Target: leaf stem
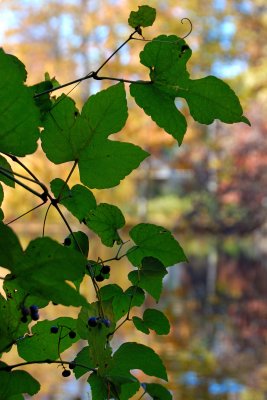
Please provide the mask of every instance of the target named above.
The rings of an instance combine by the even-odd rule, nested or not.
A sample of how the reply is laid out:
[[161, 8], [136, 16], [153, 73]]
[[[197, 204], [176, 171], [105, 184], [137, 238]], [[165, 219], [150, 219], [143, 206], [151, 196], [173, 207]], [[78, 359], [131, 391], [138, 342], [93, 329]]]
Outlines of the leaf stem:
[[4, 171], [2, 167], [0, 167], [0, 173], [9, 179], [13, 181], [27, 190], [36, 196], [40, 198], [45, 202], [46, 201], [45, 198], [47, 194], [46, 192], [45, 192], [41, 194], [36, 191], [17, 179], [10, 173]]
[[67, 184], [73, 173], [78, 163], [78, 160], [75, 160], [75, 161], [62, 187], [56, 199], [57, 199], [59, 203], [62, 197], [62, 194], [64, 190], [67, 185]]
[[14, 222], [26, 215], [40, 207], [47, 202], [43, 201], [42, 203], [32, 208], [26, 212], [24, 213], [12, 220], [5, 224], [8, 225], [9, 225]]
[[[32, 364], [64, 364], [68, 365], [72, 363], [74, 361], [59, 361], [47, 359], [43, 360], [38, 360], [23, 362], [17, 364], [9, 365], [4, 367], [0, 367], [0, 371], [10, 371], [15, 368], [17, 368], [21, 366], [26, 366]], [[89, 371], [96, 372], [98, 371], [94, 368], [90, 368], [82, 364], [75, 363], [75, 366], [87, 369]]]

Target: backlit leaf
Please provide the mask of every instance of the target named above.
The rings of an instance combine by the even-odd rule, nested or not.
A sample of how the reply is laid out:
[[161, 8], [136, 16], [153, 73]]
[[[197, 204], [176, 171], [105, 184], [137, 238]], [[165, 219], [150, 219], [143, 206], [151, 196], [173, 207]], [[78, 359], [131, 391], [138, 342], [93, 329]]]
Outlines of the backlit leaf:
[[103, 244], [109, 247], [113, 247], [114, 243], [121, 244], [121, 239], [117, 231], [125, 225], [125, 220], [123, 215], [119, 208], [110, 204], [102, 203], [97, 206], [96, 210], [91, 210], [88, 216], [85, 220], [86, 223], [89, 228], [99, 235]]
[[14, 56], [6, 53], [0, 48], [0, 66], [1, 86], [0, 109], [0, 124], [1, 128], [0, 135], [0, 150], [4, 152], [19, 156], [24, 156], [33, 153], [37, 147], [37, 142], [39, 135], [40, 116], [39, 111], [34, 102], [31, 89], [24, 84], [27, 74], [24, 66], [20, 60]]
[[145, 27], [153, 25], [154, 22], [156, 17], [156, 9], [146, 5], [144, 5], [138, 7], [138, 11], [133, 11], [131, 12], [129, 17], [128, 22], [131, 27], [135, 28], [139, 26], [141, 27]]
[[161, 261], [165, 267], [174, 265], [175, 264], [186, 260], [183, 250], [179, 244], [169, 231], [162, 227], [157, 225], [141, 223], [132, 228], [129, 234], [132, 239], [136, 243], [135, 247], [129, 249], [127, 256], [131, 263], [136, 266], [141, 265], [141, 262], [144, 257], [154, 257]]
[[[38, 381], [31, 376], [28, 372], [20, 370], [14, 371], [0, 371], [0, 383], [1, 381], [0, 390], [0, 399], [3, 400], [11, 399], [11, 396], [15, 396], [21, 394], [26, 393], [32, 396], [37, 393], [40, 389], [40, 385]], [[2, 367], [6, 364], [0, 362], [0, 367]]]

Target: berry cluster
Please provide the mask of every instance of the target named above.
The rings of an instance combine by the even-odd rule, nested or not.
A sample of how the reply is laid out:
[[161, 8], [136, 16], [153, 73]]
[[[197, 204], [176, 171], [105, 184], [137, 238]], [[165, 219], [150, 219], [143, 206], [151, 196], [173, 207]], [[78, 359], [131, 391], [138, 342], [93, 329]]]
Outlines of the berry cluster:
[[106, 328], [109, 328], [111, 324], [110, 320], [105, 318], [102, 318], [93, 316], [88, 319], [88, 325], [89, 327], [93, 327], [100, 326], [101, 324], [105, 325]]
[[30, 316], [33, 321], [35, 321], [39, 320], [39, 310], [38, 306], [34, 305], [32, 305], [28, 308], [24, 306], [21, 307], [21, 314], [22, 312], [21, 322], [26, 323], [28, 322], [28, 316]]
[[95, 280], [98, 282], [104, 281], [102, 280], [106, 279], [106, 276], [104, 276], [110, 273], [110, 266], [106, 265], [103, 265], [101, 269], [99, 274], [95, 276]]

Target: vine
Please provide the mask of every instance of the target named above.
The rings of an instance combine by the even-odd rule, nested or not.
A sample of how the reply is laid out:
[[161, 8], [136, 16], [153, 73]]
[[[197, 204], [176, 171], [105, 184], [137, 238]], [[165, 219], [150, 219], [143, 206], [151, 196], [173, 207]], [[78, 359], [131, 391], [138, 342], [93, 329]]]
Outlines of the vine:
[[[149, 154], [139, 147], [130, 143], [109, 140], [109, 135], [116, 133], [124, 127], [128, 116], [127, 100], [124, 84], [130, 83], [130, 93], [137, 105], [161, 127], [181, 144], [187, 127], [186, 119], [173, 102], [179, 96], [187, 101], [192, 117], [200, 123], [209, 124], [218, 119], [226, 123], [243, 122], [249, 124], [236, 95], [226, 83], [213, 76], [191, 80], [186, 65], [192, 53], [185, 39], [192, 31], [191, 21], [185, 18], [190, 24], [190, 31], [183, 37], [161, 35], [151, 40], [143, 37], [142, 29], [153, 24], [156, 16], [156, 9], [141, 5], [138, 10], [131, 13], [128, 21], [133, 30], [129, 37], [95, 70], [83, 77], [61, 85], [47, 75], [46, 80], [30, 87], [25, 85], [26, 73], [24, 65], [15, 57], [0, 50], [0, 72], [3, 77], [0, 107], [0, 181], [14, 188], [17, 184], [41, 200], [40, 204], [10, 221], [0, 223], [0, 265], [10, 271], [2, 280], [5, 296], [0, 295], [0, 354], [8, 353], [16, 344], [18, 355], [26, 361], [12, 365], [0, 362], [0, 399], [23, 399], [23, 394], [35, 395], [40, 389], [40, 383], [26, 371], [16, 369], [32, 364], [58, 364], [62, 366], [62, 376], [68, 378], [72, 373], [77, 380], [87, 372], [94, 400], [129, 399], [141, 390], [140, 399], [146, 396], [153, 399], [169, 400], [173, 395], [160, 383], [141, 382], [129, 371], [140, 368], [145, 374], [167, 381], [167, 374], [161, 359], [150, 347], [134, 342], [125, 342], [115, 352], [112, 348], [112, 340], [117, 331], [127, 322], [146, 335], [152, 330], [161, 335], [169, 334], [170, 324], [164, 313], [156, 309], [145, 309], [142, 318], [134, 315], [133, 307], [142, 307], [146, 295], [152, 296], [158, 303], [162, 289], [162, 281], [169, 268], [187, 260], [183, 250], [171, 233], [163, 227], [142, 222], [132, 228], [127, 239], [121, 238], [119, 231], [125, 226], [125, 219], [120, 209], [113, 204], [97, 203], [91, 188], [101, 189], [114, 187], [137, 167]], [[148, 81], [98, 76], [103, 67], [131, 40], [140, 40], [146, 43], [140, 54], [140, 62], [150, 70]], [[36, 152], [39, 137], [46, 157], [55, 164], [73, 162], [66, 179], [56, 178], [51, 181], [49, 189], [19, 158]], [[24, 251], [16, 234], [8, 225], [49, 202], [44, 220], [42, 236], [31, 241]], [[95, 261], [90, 259], [88, 234], [81, 230], [74, 231], [61, 208], [67, 209], [79, 222], [98, 235], [104, 246], [115, 248], [113, 257], [104, 260], [99, 256]], [[75, 103], [68, 95], [81, 82], [90, 78], [98, 80], [109, 80], [118, 82], [88, 98], [80, 112]], [[62, 244], [45, 235], [45, 226], [48, 213], [51, 207], [55, 208], [69, 232]], [[127, 277], [131, 285], [124, 291], [119, 285], [106, 283], [114, 267], [110, 264], [124, 258], [134, 267]], [[63, 316], [52, 321], [46, 320], [39, 321], [41, 309], [50, 303], [78, 307], [77, 319]], [[63, 360], [61, 354], [79, 340], [85, 340], [88, 344], [70, 361]], [[80, 293], [80, 285], [86, 275], [91, 280], [96, 300], [91, 303]], [[78, 167], [81, 181], [72, 187], [68, 186], [71, 176]], [[75, 85], [68, 93], [57, 97], [50, 94], [71, 85]], [[13, 171], [8, 159], [24, 169], [26, 175]], [[1, 185], [0, 204], [3, 200], [4, 192]], [[5, 217], [1, 209], [1, 221]]]

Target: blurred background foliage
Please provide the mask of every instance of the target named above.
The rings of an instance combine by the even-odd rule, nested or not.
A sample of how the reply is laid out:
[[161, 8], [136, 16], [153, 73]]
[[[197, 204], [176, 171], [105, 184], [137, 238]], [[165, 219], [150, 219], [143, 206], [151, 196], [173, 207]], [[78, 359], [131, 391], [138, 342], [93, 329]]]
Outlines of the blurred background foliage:
[[[117, 342], [126, 338], [154, 344], [154, 349], [161, 354], [169, 371], [169, 386], [176, 400], [263, 400], [267, 398], [267, 265], [266, 260], [267, 212], [267, 124], [266, 120], [267, 102], [267, 5], [265, 0], [157, 0], [143, 2], [132, 0], [8, 0], [0, 2], [1, 23], [0, 32], [1, 46], [24, 61], [28, 71], [28, 83], [33, 84], [42, 80], [46, 71], [62, 83], [78, 78], [97, 68], [132, 32], [127, 25], [128, 13], [139, 5], [147, 4], [158, 9], [155, 26], [144, 29], [145, 38], [152, 38], [160, 34], [173, 34], [184, 36], [190, 28], [186, 21], [181, 25], [181, 18], [190, 18], [194, 29], [187, 40], [194, 53], [187, 67], [194, 79], [213, 73], [229, 82], [239, 96], [246, 115], [252, 123], [252, 129], [243, 124], [227, 125], [217, 122], [207, 127], [196, 123], [189, 116], [189, 126], [181, 149], [174, 140], [159, 128], [129, 99], [129, 118], [125, 130], [118, 135], [122, 139], [140, 145], [151, 153], [151, 157], [119, 186], [108, 190], [94, 191], [98, 201], [116, 203], [125, 214], [128, 224], [122, 236], [127, 237], [127, 230], [141, 220], [163, 225], [174, 232], [187, 254], [189, 262], [171, 269], [165, 281], [163, 297], [159, 306], [170, 318], [172, 330], [168, 337], [149, 337], [139, 332], [135, 336], [130, 327], [126, 326]], [[48, 365], [37, 372], [44, 387], [42, 393], [35, 399], [87, 399], [85, 381], [74, 382], [63, 378]], [[146, 78], [147, 71], [139, 63], [139, 53], [145, 44], [139, 41], [131, 41], [103, 70], [104, 75], [132, 79]], [[38, 204], [33, 198], [18, 187], [16, 191], [8, 189], [4, 209], [7, 223]], [[38, 156], [27, 156], [24, 161], [47, 185], [55, 176], [66, 177], [69, 170], [68, 165], [54, 166], [39, 151]], [[46, 209], [42, 208], [14, 222], [11, 226], [26, 241], [42, 233], [42, 226]], [[89, 80], [82, 83], [71, 93], [79, 106], [93, 93], [110, 84], [110, 82]], [[45, 232], [62, 242], [67, 235], [66, 229], [51, 209], [48, 215]], [[127, 287], [126, 273], [130, 267], [124, 262], [113, 270], [111, 279]], [[91, 258], [110, 254], [93, 235], [90, 242]], [[44, 318], [55, 318], [61, 310], [55, 307], [48, 310]], [[79, 228], [74, 220], [65, 212], [75, 230]], [[188, 111], [184, 103], [179, 103], [187, 117]], [[149, 297], [146, 305], [155, 306]], [[72, 183], [77, 182], [77, 175], [72, 178]], [[15, 358], [15, 354], [8, 354], [7, 358]], [[85, 286], [86, 293], [91, 291]]]

